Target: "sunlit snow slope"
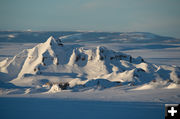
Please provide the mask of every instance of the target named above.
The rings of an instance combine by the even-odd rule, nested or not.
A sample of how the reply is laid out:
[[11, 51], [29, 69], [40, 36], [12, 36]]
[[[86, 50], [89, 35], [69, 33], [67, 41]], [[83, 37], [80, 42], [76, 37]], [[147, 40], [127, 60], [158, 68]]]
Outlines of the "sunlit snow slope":
[[136, 90], [148, 89], [157, 88], [179, 88], [180, 78], [180, 67], [174, 66], [170, 66], [162, 65], [160, 66], [146, 62], [143, 58], [140, 57], [134, 58], [131, 56], [123, 53], [110, 50], [105, 47], [101, 46], [94, 48], [90, 48], [82, 47], [79, 45], [70, 45], [62, 44], [60, 39], [56, 39], [51, 36], [46, 42], [37, 45], [31, 49], [26, 49], [21, 52], [15, 56], [11, 59], [6, 59], [0, 62], [0, 83], [1, 87], [8, 88], [12, 87], [16, 88], [25, 87], [29, 88], [22, 88], [26, 93], [41, 92], [49, 93], [53, 92], [58, 92], [62, 90], [82, 91], [91, 89], [95, 89], [102, 90], [108, 88], [121, 86], [125, 85], [132, 86], [137, 86], [133, 89]]

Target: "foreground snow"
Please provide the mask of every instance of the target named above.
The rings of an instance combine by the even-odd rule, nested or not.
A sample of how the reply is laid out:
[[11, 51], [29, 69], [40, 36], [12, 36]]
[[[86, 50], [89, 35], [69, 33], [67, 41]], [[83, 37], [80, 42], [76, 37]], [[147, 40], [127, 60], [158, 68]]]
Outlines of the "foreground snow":
[[106, 119], [114, 119], [118, 118], [129, 119], [145, 119], [143, 118], [150, 119], [163, 119], [165, 115], [165, 104], [170, 103], [170, 104], [175, 103], [180, 103], [180, 93], [179, 89], [165, 89], [137, 90], [131, 90], [131, 87], [128, 91], [125, 87], [121, 87], [121, 89], [117, 88], [113, 88], [99, 91], [100, 90], [90, 90], [82, 92], [77, 92], [65, 91], [53, 93], [39, 94], [21, 94], [5, 95], [0, 98], [0, 112], [1, 118], [12, 119], [10, 118], [21, 119], [25, 118], [28, 119], [37, 119], [42, 118], [46, 119], [50, 118], [77, 119], [75, 118], [97, 119], [101, 118]]
[[[57, 92], [55, 89], [56, 93], [39, 93], [27, 94], [29, 93], [23, 94], [18, 94], [23, 92], [20, 90], [19, 89], [19, 93], [14, 94], [12, 90], [8, 90], [11, 95], [7, 95], [7, 91], [1, 91], [1, 97], [26, 97], [31, 98], [29, 97], [40, 98], [52, 98], [72, 100], [85, 100], [104, 101], [108, 101], [127, 102], [148, 102], [167, 103], [179, 103], [180, 101], [180, 92], [178, 88], [174, 89], [157, 89], [139, 90], [134, 90], [134, 88], [125, 86], [121, 86], [123, 87], [116, 87], [108, 89], [100, 90], [95, 89], [91, 89], [86, 91], [80, 92], [73, 92], [69, 90], [66, 90]], [[13, 90], [17, 92], [17, 89]]]
[[79, 119], [83, 118], [90, 119], [121, 119], [119, 118], [126, 119], [145, 119], [143, 118], [150, 119], [163, 119], [164, 117], [164, 104], [155, 103], [147, 102], [149, 103], [141, 102], [114, 102], [92, 101], [85, 101], [73, 100], [55, 99], [45, 98], [47, 99], [41, 98], [0, 98], [0, 117], [4, 119], [36, 119], [68, 119]]

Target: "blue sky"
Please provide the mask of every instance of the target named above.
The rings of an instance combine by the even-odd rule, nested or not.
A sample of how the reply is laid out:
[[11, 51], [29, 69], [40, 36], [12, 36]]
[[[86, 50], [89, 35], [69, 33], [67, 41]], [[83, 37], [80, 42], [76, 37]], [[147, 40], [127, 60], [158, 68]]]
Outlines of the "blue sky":
[[158, 34], [167, 36], [171, 36], [180, 38], [180, 0], [0, 0], [0, 30], [25, 30], [27, 29], [47, 31], [48, 30], [82, 30], [109, 31], [128, 32], [135, 31], [139, 31], [150, 32]]

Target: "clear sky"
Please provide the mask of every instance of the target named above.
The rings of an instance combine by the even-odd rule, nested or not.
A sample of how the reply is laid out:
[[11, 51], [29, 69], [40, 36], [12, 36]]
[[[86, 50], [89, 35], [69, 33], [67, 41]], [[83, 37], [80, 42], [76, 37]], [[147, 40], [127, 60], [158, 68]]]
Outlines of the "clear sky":
[[139, 31], [156, 33], [156, 34], [175, 37], [180, 38], [180, 0], [0, 0], [0, 30], [25, 30], [27, 29], [47, 31], [48, 30], [83, 30], [87, 31], [91, 30], [100, 31], [115, 31], [122, 32]]

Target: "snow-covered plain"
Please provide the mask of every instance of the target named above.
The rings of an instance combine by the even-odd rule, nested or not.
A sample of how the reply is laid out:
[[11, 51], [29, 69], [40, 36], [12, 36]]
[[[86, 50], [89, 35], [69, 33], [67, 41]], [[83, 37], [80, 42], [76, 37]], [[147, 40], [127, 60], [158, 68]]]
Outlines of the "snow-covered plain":
[[[164, 118], [164, 103], [180, 103], [180, 40], [176, 38], [159, 36], [154, 34], [141, 32], [124, 32], [126, 33], [108, 32], [33, 32], [27, 31], [21, 32], [5, 31], [0, 33], [0, 106], [0, 117], [5, 118], [69, 118], [126, 118]], [[57, 39], [61, 38], [62, 42]]]

